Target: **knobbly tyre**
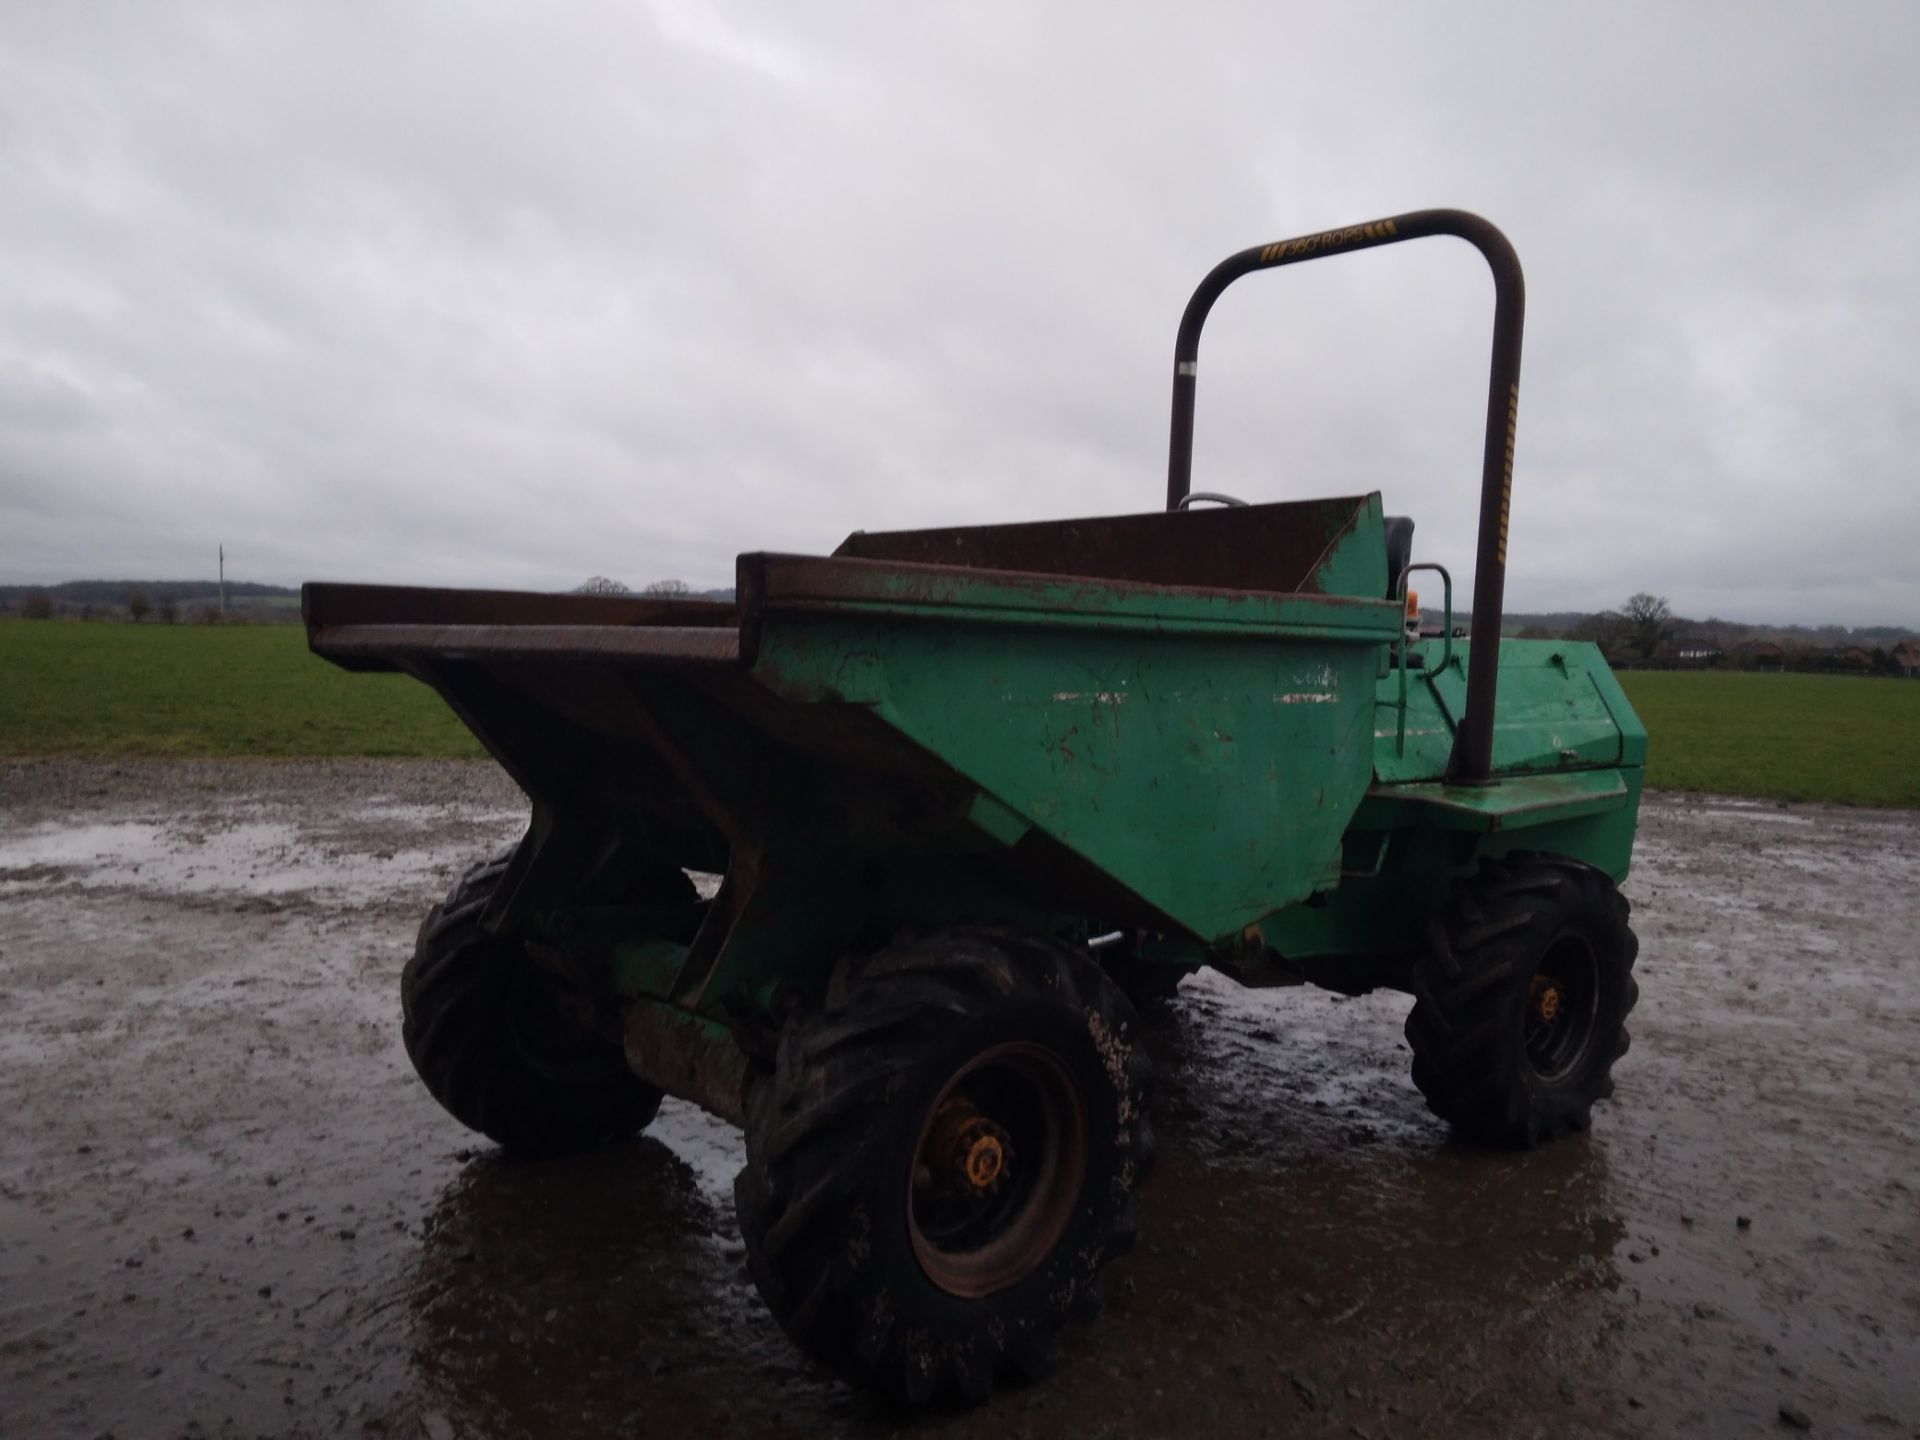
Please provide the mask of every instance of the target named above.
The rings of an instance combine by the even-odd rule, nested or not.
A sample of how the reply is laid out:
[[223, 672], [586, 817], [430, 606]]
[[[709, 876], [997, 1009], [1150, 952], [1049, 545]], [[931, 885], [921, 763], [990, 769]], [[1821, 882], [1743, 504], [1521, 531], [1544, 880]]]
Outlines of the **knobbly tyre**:
[[[1472, 1140], [1522, 1148], [1585, 1127], [1626, 1047], [1636, 945], [1621, 893], [1636, 827], [1646, 734], [1593, 645], [1499, 640], [1524, 296], [1517, 256], [1484, 219], [1442, 209], [1242, 251], [1206, 276], [1177, 332], [1167, 509], [1118, 517], [850, 536], [832, 556], [740, 555], [735, 602], [308, 584], [302, 599], [312, 650], [351, 670], [404, 670], [435, 688], [531, 798], [531, 826], [517, 847], [473, 867], [425, 920], [402, 982], [404, 1043], [427, 1086], [455, 1118], [519, 1153], [570, 1151], [642, 1130], [670, 1093], [745, 1127], [746, 1159], [734, 1195], [753, 1280], [794, 1341], [848, 1379], [914, 1403], [980, 1401], [1000, 1379], [1045, 1373], [1063, 1326], [1100, 1310], [1102, 1268], [1136, 1239], [1136, 1195], [1152, 1166], [1151, 1077], [1134, 1006], [1207, 964], [1244, 983], [1409, 992], [1413, 1076], [1434, 1112]], [[1432, 235], [1467, 239], [1491, 264], [1497, 296], [1470, 638], [1455, 638], [1446, 571], [1411, 563], [1412, 521], [1385, 517], [1380, 494], [1254, 505], [1189, 492], [1196, 358], [1204, 318], [1227, 285], [1251, 271]], [[1410, 635], [1410, 573], [1439, 570], [1448, 622], [1437, 637]], [[725, 877], [704, 901], [687, 872]]]

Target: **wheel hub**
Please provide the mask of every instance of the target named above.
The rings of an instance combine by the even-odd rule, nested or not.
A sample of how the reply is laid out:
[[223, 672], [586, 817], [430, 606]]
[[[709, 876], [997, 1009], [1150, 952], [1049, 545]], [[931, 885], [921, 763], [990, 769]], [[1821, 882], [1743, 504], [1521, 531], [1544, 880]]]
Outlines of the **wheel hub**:
[[1552, 1025], [1561, 1013], [1563, 999], [1560, 987], [1551, 979], [1538, 975], [1533, 978], [1530, 996], [1530, 1004], [1535, 1024]]
[[1085, 1115], [1076, 1088], [1061, 1060], [1044, 1046], [1029, 1042], [1009, 1042], [989, 1047], [961, 1065], [928, 1110], [914, 1156], [906, 1200], [909, 1237], [924, 1274], [939, 1288], [964, 1299], [980, 1299], [1016, 1284], [1044, 1261], [1067, 1229], [1078, 1206], [1089, 1162]]
[[1576, 932], [1568, 931], [1559, 936], [1539, 958], [1526, 997], [1523, 1040], [1525, 1057], [1538, 1082], [1555, 1086], [1576, 1075], [1587, 1059], [1600, 1004], [1599, 962], [1591, 943]]
[[984, 1196], [993, 1193], [1007, 1177], [1013, 1157], [1012, 1143], [1005, 1129], [981, 1114], [970, 1098], [954, 1094], [942, 1102], [935, 1115], [924, 1158], [931, 1183], [945, 1190]]

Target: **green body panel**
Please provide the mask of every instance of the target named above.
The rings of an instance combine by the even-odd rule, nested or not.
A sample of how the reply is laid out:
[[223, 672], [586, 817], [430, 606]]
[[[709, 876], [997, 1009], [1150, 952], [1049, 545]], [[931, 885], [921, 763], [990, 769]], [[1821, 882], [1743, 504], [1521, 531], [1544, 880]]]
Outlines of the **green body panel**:
[[[1561, 771], [1573, 767], [1644, 765], [1646, 735], [1596, 646], [1581, 642], [1502, 640], [1493, 740], [1493, 768], [1497, 775]], [[1444, 774], [1456, 726], [1464, 710], [1470, 640], [1458, 640], [1445, 667], [1410, 669], [1407, 675], [1404, 738], [1402, 744], [1398, 671], [1382, 681], [1378, 693], [1381, 709], [1375, 736], [1375, 768], [1383, 784], [1437, 779]], [[1431, 640], [1410, 648], [1412, 653], [1437, 666], [1443, 644]]]
[[1190, 934], [1207, 939], [1236, 931], [1274, 909], [1337, 883], [1341, 834], [1372, 777], [1368, 748], [1378, 647], [1393, 632], [1394, 608], [1381, 604], [1372, 634], [1289, 641], [1265, 626], [1234, 635], [1091, 630], [1067, 646], [1047, 628], [890, 621], [772, 629], [762, 642], [760, 674], [781, 694], [807, 693], [859, 671], [858, 703], [980, 788], [971, 817], [982, 834], [1002, 844], [1016, 844], [1031, 826], [1111, 877]]
[[1582, 860], [1622, 882], [1630, 866], [1647, 742], [1646, 733], [1596, 646], [1573, 642], [1502, 640], [1493, 747], [1497, 784], [1473, 787], [1447, 785], [1443, 778], [1465, 695], [1465, 669], [1472, 642], [1457, 639], [1443, 667], [1444, 642], [1435, 639], [1408, 648], [1423, 663], [1379, 680], [1374, 737], [1376, 781], [1351, 817], [1340, 886], [1311, 905], [1290, 907], [1262, 922], [1262, 943], [1305, 969], [1314, 980], [1341, 988], [1341, 967], [1374, 956], [1391, 963], [1423, 945], [1425, 925], [1453, 881], [1485, 857], [1517, 851], [1548, 852]]
[[1400, 632], [1400, 608], [1385, 595], [1386, 571], [1379, 496], [1360, 500], [1346, 527], [1331, 535], [1299, 594], [1118, 586], [1086, 578], [884, 571], [844, 578], [836, 592], [794, 615], [771, 606], [760, 633], [752, 678], [786, 701], [861, 706], [978, 789], [968, 816], [982, 837], [1011, 847], [1035, 830], [1129, 892], [1164, 922], [1199, 941], [1232, 936], [1274, 910], [1338, 883], [1342, 832], [1373, 776], [1369, 748], [1379, 656]]
[[1579, 859], [1623, 882], [1629, 868], [1643, 773], [1637, 768], [1610, 767], [1512, 778], [1488, 787], [1455, 787], [1436, 782], [1376, 786], [1364, 797], [1347, 835], [1346, 862], [1339, 887], [1310, 905], [1294, 905], [1268, 918], [1261, 926], [1262, 943], [1299, 966], [1313, 981], [1336, 988], [1396, 982], [1400, 961], [1426, 944], [1426, 926], [1454, 879], [1469, 872], [1481, 858], [1519, 851], [1551, 853]]

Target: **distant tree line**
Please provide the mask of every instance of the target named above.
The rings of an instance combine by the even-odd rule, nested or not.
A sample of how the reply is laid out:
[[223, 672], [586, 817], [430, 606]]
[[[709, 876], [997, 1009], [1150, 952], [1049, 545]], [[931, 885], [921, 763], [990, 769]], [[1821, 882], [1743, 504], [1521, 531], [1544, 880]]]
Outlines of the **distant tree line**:
[[[225, 610], [221, 608], [215, 581], [134, 581], [84, 580], [48, 586], [0, 585], [0, 616], [16, 615], [27, 620], [116, 620], [234, 624], [291, 623], [299, 620], [296, 588], [248, 582], [227, 582]], [[680, 579], [660, 579], [650, 582], [639, 592], [646, 597], [732, 600], [732, 590], [698, 591]], [[621, 581], [596, 575], [574, 589], [576, 594], [623, 595], [635, 593]]]
[[188, 619], [201, 623], [283, 623], [298, 620], [297, 589], [251, 582], [228, 582], [226, 610], [221, 609], [216, 581], [135, 581], [82, 580], [47, 586], [0, 585], [0, 615], [15, 613], [26, 619], [129, 619], [137, 623], [151, 619], [167, 625]]
[[140, 589], [128, 591], [124, 604], [62, 601], [47, 589], [27, 589], [18, 599], [0, 598], [0, 617], [14, 612], [26, 620], [76, 619], [82, 621], [126, 618], [138, 624], [150, 617], [161, 623], [171, 625], [186, 617], [203, 624], [226, 623], [242, 624], [283, 622], [298, 617], [295, 610], [264, 611], [256, 607], [242, 606], [223, 613], [212, 600], [190, 608], [169, 596], [152, 600]]
[[[698, 592], [686, 581], [668, 578], [648, 582], [639, 592], [642, 596], [657, 598], [732, 598], [732, 590]], [[634, 593], [623, 582], [603, 576], [595, 575], [575, 588], [574, 594], [623, 595]]]
[[1510, 615], [1506, 630], [1519, 638], [1580, 640], [1595, 643], [1616, 668], [1782, 670], [1920, 676], [1920, 640], [1895, 627], [1765, 627], [1713, 618], [1697, 621], [1675, 615], [1665, 597], [1637, 592], [1618, 608], [1592, 614]]
[[[171, 599], [177, 603], [216, 599], [219, 583], [214, 580], [121, 580], [79, 580], [50, 585], [0, 585], [0, 603], [19, 605], [29, 594], [45, 593], [57, 604], [91, 604], [125, 608], [131, 595], [137, 591], [153, 602]], [[296, 587], [228, 581], [225, 588], [230, 601], [256, 599], [293, 600], [299, 593]]]

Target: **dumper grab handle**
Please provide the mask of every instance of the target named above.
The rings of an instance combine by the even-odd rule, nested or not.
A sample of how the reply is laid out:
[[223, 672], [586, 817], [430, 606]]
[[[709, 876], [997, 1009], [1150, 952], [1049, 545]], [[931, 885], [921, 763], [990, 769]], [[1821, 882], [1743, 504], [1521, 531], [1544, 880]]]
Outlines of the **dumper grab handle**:
[[1239, 277], [1260, 270], [1433, 235], [1451, 235], [1472, 243], [1488, 262], [1495, 282], [1495, 305], [1472, 616], [1474, 633], [1487, 641], [1470, 648], [1465, 712], [1457, 730], [1446, 777], [1451, 784], [1484, 784], [1491, 779], [1491, 752], [1525, 299], [1523, 275], [1518, 256], [1502, 232], [1485, 219], [1465, 211], [1434, 208], [1250, 248], [1227, 258], [1208, 273], [1188, 301], [1177, 332], [1168, 469], [1168, 509], [1178, 509], [1190, 491], [1198, 342], [1208, 314], [1221, 293]]

